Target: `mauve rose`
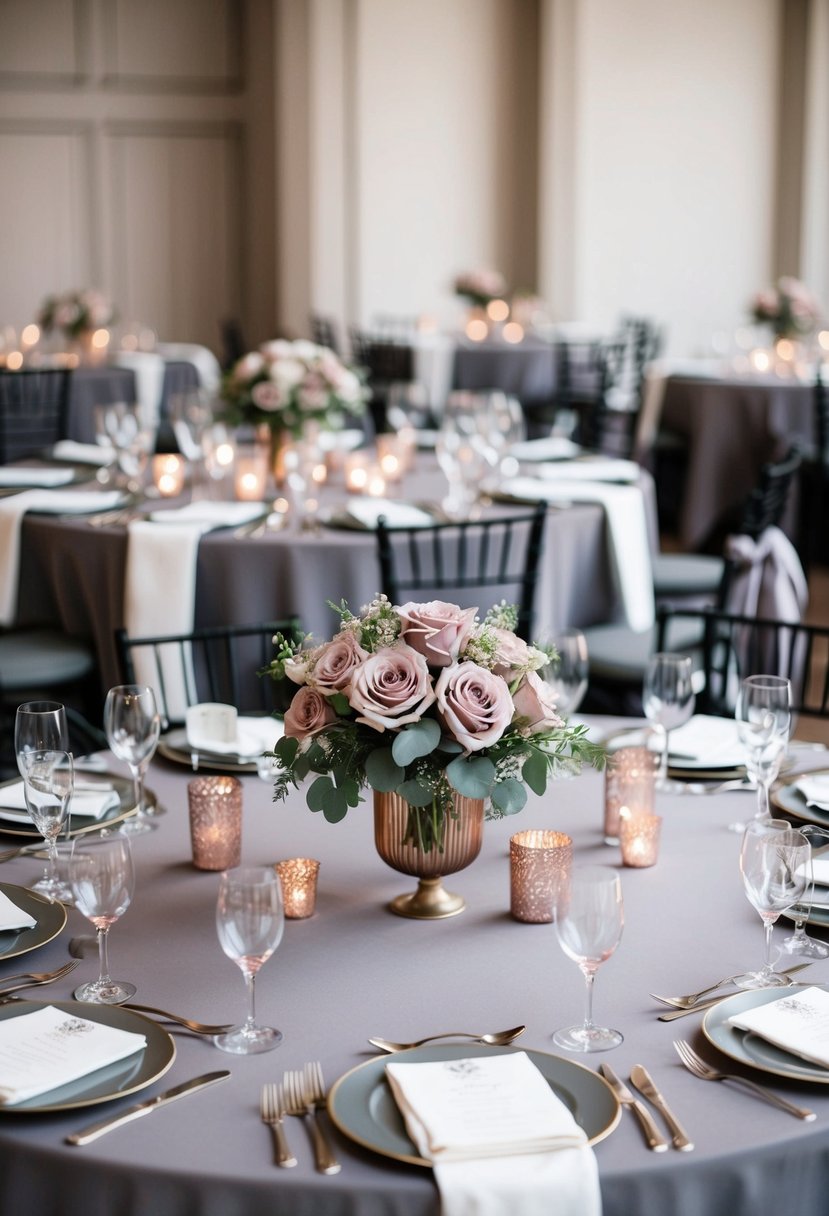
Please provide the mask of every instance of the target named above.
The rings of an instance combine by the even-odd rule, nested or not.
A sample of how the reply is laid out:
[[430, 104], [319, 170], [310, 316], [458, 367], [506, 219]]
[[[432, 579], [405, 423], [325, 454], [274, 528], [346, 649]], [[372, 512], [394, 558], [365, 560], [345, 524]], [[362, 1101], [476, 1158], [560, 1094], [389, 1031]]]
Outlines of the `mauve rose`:
[[347, 695], [350, 705], [358, 712], [357, 720], [379, 731], [396, 728], [420, 720], [429, 706], [435, 702], [435, 693], [425, 659], [407, 644], [398, 644], [392, 647], [381, 648], [355, 669]]
[[491, 626], [489, 632], [498, 640], [493, 671], [509, 681], [521, 672], [536, 667], [543, 661], [543, 657], [537, 649], [530, 646], [510, 630]]
[[405, 642], [425, 657], [431, 666], [445, 667], [455, 662], [473, 631], [476, 608], [462, 609], [456, 605], [440, 601], [432, 601], [427, 603], [410, 602], [397, 609], [402, 622], [401, 636]]
[[353, 673], [369, 656], [368, 652], [361, 648], [354, 633], [346, 631], [336, 636], [332, 641], [320, 649], [308, 681], [311, 686], [328, 695], [340, 691], [344, 691], [350, 682]]
[[536, 733], [541, 730], [564, 727], [565, 723], [557, 712], [552, 690], [533, 670], [526, 674], [512, 697], [516, 714], [527, 721], [530, 733]]
[[285, 396], [278, 386], [270, 381], [263, 381], [254, 385], [251, 391], [251, 397], [255, 405], [264, 411], [278, 411], [283, 407], [286, 401]]
[[514, 708], [508, 686], [502, 677], [468, 660], [442, 670], [436, 686], [438, 709], [449, 732], [467, 751], [478, 751], [498, 741], [513, 718]]
[[285, 675], [295, 683], [301, 685], [306, 683], [309, 667], [312, 666], [322, 648], [317, 647], [299, 651], [292, 657], [285, 660], [284, 665]]
[[287, 737], [295, 737], [301, 740], [317, 733], [336, 720], [336, 715], [328, 700], [318, 691], [304, 685], [298, 690], [284, 716], [284, 732]]

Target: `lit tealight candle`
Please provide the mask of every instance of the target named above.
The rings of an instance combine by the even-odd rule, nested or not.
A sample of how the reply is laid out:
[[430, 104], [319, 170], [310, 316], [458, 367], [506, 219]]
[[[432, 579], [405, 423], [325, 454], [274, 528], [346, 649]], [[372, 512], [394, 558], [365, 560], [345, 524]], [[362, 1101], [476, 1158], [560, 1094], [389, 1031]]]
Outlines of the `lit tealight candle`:
[[620, 845], [623, 865], [635, 868], [643, 868], [652, 866], [657, 862], [662, 820], [660, 816], [644, 813], [635, 808], [623, 807], [620, 811]]
[[487, 305], [486, 310], [487, 314], [491, 321], [498, 323], [506, 321], [509, 315], [509, 306], [506, 301], [499, 299], [493, 299]]
[[240, 501], [261, 501], [265, 494], [267, 475], [267, 463], [264, 454], [258, 452], [248, 455], [242, 455], [237, 453], [234, 480], [234, 488], [236, 499]]
[[295, 858], [276, 863], [275, 868], [279, 877], [282, 890], [285, 916], [294, 919], [306, 918], [312, 916], [315, 910], [318, 871], [320, 864], [317, 860], [309, 858]]
[[23, 351], [30, 349], [36, 345], [40, 338], [40, 329], [36, 324], [32, 323], [24, 327], [21, 334], [21, 347]]
[[357, 451], [346, 455], [344, 466], [346, 488], [350, 491], [356, 493], [361, 493], [365, 491], [369, 480], [368, 455], [366, 451]]
[[466, 336], [473, 341], [484, 341], [488, 335], [488, 327], [486, 321], [480, 318], [472, 318], [467, 323], [465, 328]]
[[513, 344], [517, 344], [524, 340], [524, 327], [517, 322], [513, 321], [507, 323], [503, 329], [503, 339], [507, 342]]
[[766, 372], [770, 370], [771, 364], [771, 359], [768, 351], [760, 349], [755, 349], [750, 353], [749, 358], [750, 363], [753, 370], [759, 372]]
[[401, 446], [397, 434], [389, 433], [382, 433], [377, 435], [376, 442], [379, 464], [383, 474], [388, 482], [394, 482], [400, 480], [403, 470], [403, 460], [401, 456]]
[[153, 482], [162, 497], [174, 497], [182, 492], [185, 478], [185, 462], [180, 455], [170, 453], [153, 456], [152, 467]]
[[380, 466], [374, 466], [367, 471], [368, 475], [365, 490], [368, 495], [376, 497], [382, 497], [386, 494], [387, 484], [386, 479]]

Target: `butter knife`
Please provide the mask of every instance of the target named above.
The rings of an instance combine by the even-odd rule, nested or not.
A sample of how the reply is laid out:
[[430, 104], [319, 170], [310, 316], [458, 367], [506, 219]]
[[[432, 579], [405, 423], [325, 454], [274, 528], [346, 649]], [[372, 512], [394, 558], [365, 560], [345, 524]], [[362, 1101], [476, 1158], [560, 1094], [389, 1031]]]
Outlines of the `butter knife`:
[[201, 1075], [172, 1088], [152, 1098], [127, 1108], [118, 1114], [95, 1123], [65, 1137], [65, 1143], [77, 1146], [85, 1145], [111, 1130], [121, 1125], [141, 1117], [167, 1103], [228, 1078], [231, 1074], [227, 1069]]
[[663, 1117], [671, 1133], [673, 1146], [680, 1151], [693, 1151], [694, 1145], [682, 1126], [676, 1118], [645, 1068], [637, 1064], [632, 1069], [630, 1079], [635, 1088], [645, 1097], [650, 1100]]
[[602, 1063], [599, 1067], [600, 1073], [611, 1086], [620, 1102], [630, 1108], [636, 1115], [644, 1131], [649, 1148], [653, 1151], [659, 1152], [666, 1151], [669, 1147], [667, 1142], [661, 1134], [649, 1112], [615, 1073], [609, 1065]]

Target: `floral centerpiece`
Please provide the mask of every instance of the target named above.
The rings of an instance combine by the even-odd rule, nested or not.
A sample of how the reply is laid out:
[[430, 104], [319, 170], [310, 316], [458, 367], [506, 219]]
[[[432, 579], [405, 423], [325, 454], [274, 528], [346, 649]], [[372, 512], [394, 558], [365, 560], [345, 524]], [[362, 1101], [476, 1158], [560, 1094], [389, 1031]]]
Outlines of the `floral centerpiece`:
[[324, 429], [336, 429], [342, 425], [345, 415], [362, 413], [367, 394], [359, 377], [342, 363], [332, 350], [305, 340], [274, 340], [243, 356], [223, 377], [222, 394], [227, 405], [226, 419], [234, 425], [245, 423], [267, 426], [271, 432], [286, 432], [298, 440], [308, 423], [315, 423]]
[[472, 306], [484, 308], [493, 300], [504, 296], [507, 290], [506, 280], [499, 271], [490, 269], [479, 269], [460, 274], [454, 279], [453, 287], [455, 294], [469, 301]]
[[313, 774], [305, 799], [310, 809], [337, 823], [361, 801], [361, 790], [367, 786], [378, 793], [397, 793], [409, 806], [405, 838], [422, 852], [443, 851], [447, 821], [454, 817], [456, 797], [489, 800], [488, 814], [494, 817], [518, 813], [527, 801], [526, 787], [543, 794], [549, 775], [578, 771], [584, 761], [600, 766], [605, 752], [587, 739], [584, 726], [568, 727], [557, 712], [550, 688], [539, 678], [538, 669], [550, 661], [550, 654], [526, 643], [514, 633], [517, 611], [504, 603], [479, 620], [477, 610], [439, 601], [394, 606], [382, 594], [355, 616], [341, 604], [341, 627], [333, 640], [303, 650], [276, 634], [277, 655], [267, 671], [276, 679], [285, 675], [299, 686], [284, 717], [285, 734], [276, 747], [275, 800]]
[[774, 286], [758, 293], [752, 301], [752, 317], [756, 322], [769, 324], [777, 338], [794, 338], [807, 336], [814, 332], [820, 320], [821, 310], [817, 299], [801, 281], [790, 276], [782, 276]]
[[94, 289], [85, 289], [47, 297], [41, 306], [36, 319], [41, 328], [48, 333], [54, 330], [61, 331], [68, 340], [76, 340], [97, 329], [111, 325], [117, 317], [110, 301], [100, 292]]

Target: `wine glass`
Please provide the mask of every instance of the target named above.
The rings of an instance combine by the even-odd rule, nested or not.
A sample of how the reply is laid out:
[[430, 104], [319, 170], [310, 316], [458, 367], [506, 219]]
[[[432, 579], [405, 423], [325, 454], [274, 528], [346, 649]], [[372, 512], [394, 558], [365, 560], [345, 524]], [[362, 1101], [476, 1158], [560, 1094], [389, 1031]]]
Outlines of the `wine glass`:
[[104, 709], [104, 729], [111, 750], [115, 756], [128, 764], [134, 783], [136, 813], [120, 827], [123, 833], [138, 834], [155, 828], [146, 809], [144, 791], [144, 774], [158, 743], [160, 732], [160, 719], [153, 690], [146, 685], [121, 685], [108, 690]]
[[810, 850], [808, 884], [803, 900], [793, 905], [789, 911], [795, 925], [795, 932], [781, 942], [780, 950], [785, 954], [816, 959], [829, 958], [829, 946], [807, 935], [804, 926], [810, 914], [814, 899], [814, 859], [816, 855], [824, 855], [829, 849], [829, 829], [810, 824], [803, 824], [798, 831], [809, 841]]
[[806, 837], [783, 820], [755, 820], [748, 824], [744, 833], [740, 856], [740, 867], [746, 896], [763, 921], [765, 933], [765, 963], [759, 971], [746, 973], [734, 979], [735, 985], [742, 989], [752, 989], [785, 986], [789, 980], [774, 971], [772, 965], [772, 943], [773, 927], [781, 913], [800, 901], [807, 889], [810, 863], [810, 846]]
[[134, 872], [129, 838], [121, 834], [103, 831], [99, 834], [85, 834], [75, 839], [69, 865], [69, 872], [75, 906], [96, 928], [99, 950], [99, 978], [78, 987], [73, 994], [77, 1000], [97, 1004], [120, 1004], [136, 993], [136, 987], [132, 983], [116, 981], [110, 978], [107, 953], [109, 927], [126, 911], [131, 902], [134, 886]]
[[436, 455], [438, 463], [448, 482], [449, 492], [444, 502], [444, 509], [451, 518], [468, 518], [479, 496], [482, 480], [492, 463], [490, 456], [491, 450], [485, 435], [481, 431], [482, 403], [476, 395], [468, 392], [455, 392], [450, 394], [436, 439]]
[[645, 675], [643, 689], [643, 705], [645, 716], [660, 732], [662, 740], [659, 768], [656, 781], [657, 788], [671, 788], [667, 776], [669, 747], [669, 731], [689, 720], [693, 712], [695, 700], [692, 682], [693, 672], [691, 657], [669, 653], [657, 653], [651, 657]]
[[279, 877], [271, 867], [239, 867], [222, 873], [216, 911], [216, 919], [218, 938], [224, 953], [238, 965], [244, 976], [248, 998], [248, 1012], [245, 1022], [226, 1033], [214, 1037], [214, 1042], [221, 1050], [237, 1054], [254, 1054], [273, 1050], [282, 1040], [281, 1031], [257, 1025], [255, 1017], [255, 979], [259, 970], [277, 948], [283, 935], [284, 921], [283, 903]]
[[22, 760], [27, 752], [36, 750], [67, 751], [69, 746], [65, 708], [63, 704], [52, 701], [31, 701], [19, 705], [16, 712], [14, 745], [19, 770], [23, 776]]
[[[769, 798], [770, 787], [777, 776], [784, 756], [791, 728], [791, 685], [788, 679], [774, 675], [753, 675], [743, 680], [740, 687], [735, 712], [738, 736], [746, 754], [746, 771], [757, 790], [757, 819], [770, 819]], [[747, 825], [742, 823], [728, 825], [731, 830], [744, 830]]]
[[48, 846], [48, 860], [43, 876], [31, 888], [52, 901], [72, 902], [72, 891], [59, 879], [58, 870], [57, 839], [67, 818], [74, 787], [74, 770], [72, 754], [62, 750], [30, 749], [18, 754], [18, 764], [23, 777], [25, 801], [29, 816]]
[[555, 925], [559, 942], [566, 955], [578, 964], [586, 980], [586, 1008], [583, 1024], [556, 1031], [552, 1039], [560, 1047], [575, 1051], [592, 1052], [608, 1050], [623, 1042], [623, 1035], [615, 1030], [597, 1026], [593, 1021], [592, 1009], [593, 987], [597, 968], [615, 952], [621, 938], [624, 920], [621, 884], [618, 874], [608, 867], [588, 866], [573, 870], [569, 882], [562, 885], [556, 910]]
[[564, 717], [576, 711], [587, 689], [589, 668], [587, 641], [581, 630], [569, 629], [551, 638], [549, 642], [556, 652], [555, 657], [538, 672], [540, 676], [553, 692], [558, 712]]

